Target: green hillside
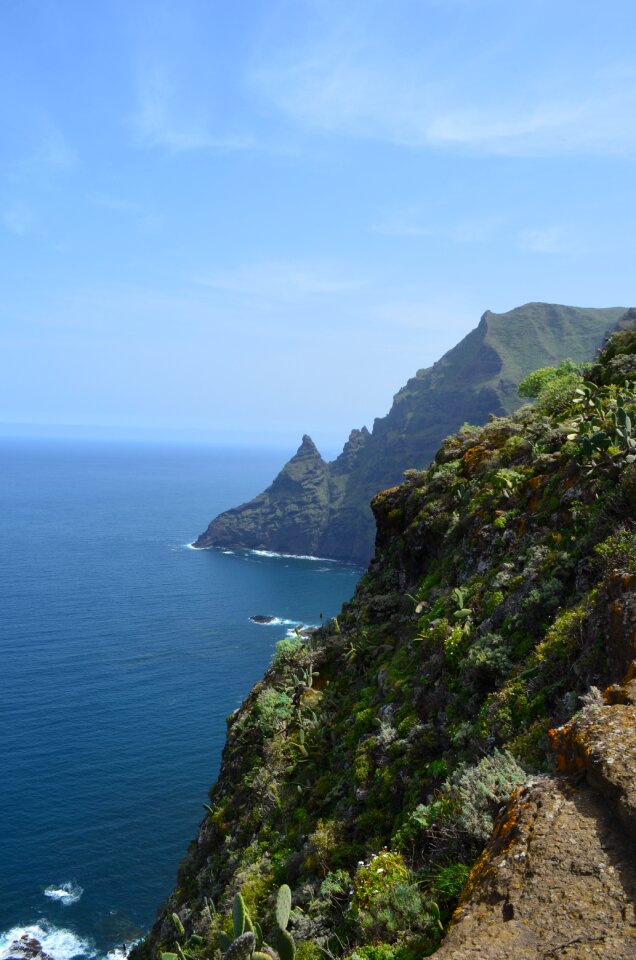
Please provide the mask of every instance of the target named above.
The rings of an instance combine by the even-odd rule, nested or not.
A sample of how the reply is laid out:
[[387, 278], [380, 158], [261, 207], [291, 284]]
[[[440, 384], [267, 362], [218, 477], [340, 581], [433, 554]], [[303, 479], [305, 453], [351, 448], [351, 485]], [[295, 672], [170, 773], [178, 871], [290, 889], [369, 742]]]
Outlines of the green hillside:
[[[436, 951], [449, 960], [610, 956], [625, 960], [635, 956], [636, 723], [636, 311], [629, 313], [630, 326], [615, 336], [594, 368], [583, 376], [571, 373], [510, 417], [494, 417], [483, 427], [466, 426], [445, 440], [428, 469], [409, 471], [404, 484], [376, 495], [377, 553], [340, 617], [309, 636], [280, 640], [270, 669], [229, 720], [222, 766], [197, 837], [181, 865], [176, 885], [148, 940], [136, 949], [135, 960], [170, 952], [190, 960], [294, 960], [318, 960], [322, 956], [352, 960], [417, 960]], [[276, 949], [256, 951], [243, 910], [262, 922], [265, 940]], [[276, 891], [284, 883], [294, 891], [284, 910], [275, 912]]]

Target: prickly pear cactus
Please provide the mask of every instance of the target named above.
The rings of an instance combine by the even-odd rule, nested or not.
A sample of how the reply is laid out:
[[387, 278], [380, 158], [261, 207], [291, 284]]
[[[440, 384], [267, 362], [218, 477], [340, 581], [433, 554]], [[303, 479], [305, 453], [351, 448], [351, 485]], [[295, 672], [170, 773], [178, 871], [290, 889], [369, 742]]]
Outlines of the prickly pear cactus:
[[232, 938], [227, 935], [223, 930], [219, 930], [217, 935], [218, 939], [219, 945], [222, 951], [225, 952], [230, 948], [233, 942]]
[[245, 922], [246, 916], [246, 910], [244, 901], [240, 893], [237, 893], [234, 899], [233, 908], [233, 927], [235, 939], [239, 937], [245, 932], [246, 928]]
[[294, 960], [296, 951], [294, 939], [287, 930], [279, 928], [276, 934], [276, 944], [280, 960]]
[[255, 948], [256, 939], [253, 932], [249, 931], [239, 936], [226, 951], [223, 956], [223, 960], [249, 960], [253, 953]]
[[286, 930], [289, 920], [291, 908], [291, 891], [288, 885], [284, 884], [279, 888], [276, 900], [275, 914], [277, 926], [281, 930]]

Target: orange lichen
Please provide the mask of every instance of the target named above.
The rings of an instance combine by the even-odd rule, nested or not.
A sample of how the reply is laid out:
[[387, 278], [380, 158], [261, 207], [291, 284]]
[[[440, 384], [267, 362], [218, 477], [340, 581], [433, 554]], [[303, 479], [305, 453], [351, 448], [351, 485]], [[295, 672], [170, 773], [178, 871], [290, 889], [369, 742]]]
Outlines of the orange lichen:
[[545, 479], [545, 475], [538, 475], [528, 480], [528, 485], [534, 492], [541, 486]]
[[490, 840], [482, 853], [472, 868], [462, 892], [458, 906], [453, 916], [453, 922], [460, 918], [462, 905], [469, 900], [473, 892], [489, 878], [495, 879], [497, 871], [497, 863], [504, 859], [517, 839], [517, 830], [522, 813], [529, 804], [519, 802], [523, 787], [518, 787], [512, 794], [504, 811], [496, 822]]
[[377, 500], [382, 500], [391, 494], [395, 493], [399, 488], [398, 486], [393, 486], [377, 493], [374, 499]]
[[468, 449], [462, 458], [462, 464], [465, 471], [470, 476], [489, 454], [488, 449], [482, 444], [477, 444]]

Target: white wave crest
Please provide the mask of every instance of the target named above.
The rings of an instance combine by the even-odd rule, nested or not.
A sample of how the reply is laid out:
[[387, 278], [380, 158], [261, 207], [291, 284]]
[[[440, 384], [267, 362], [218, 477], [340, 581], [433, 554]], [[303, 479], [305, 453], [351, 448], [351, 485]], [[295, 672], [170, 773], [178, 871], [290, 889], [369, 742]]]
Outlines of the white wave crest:
[[248, 619], [257, 625], [262, 626], [302, 626], [298, 620], [287, 619], [275, 616], [270, 620], [264, 621], [256, 620], [251, 615]]
[[319, 628], [317, 625], [307, 624], [296, 624], [295, 626], [286, 631], [286, 636], [295, 639], [297, 636], [297, 629], [299, 630], [302, 636], [306, 631], [312, 631]]
[[84, 891], [82, 887], [70, 881], [68, 881], [58, 886], [52, 885], [44, 889], [44, 895], [50, 898], [58, 901], [67, 906], [77, 902], [81, 897]]
[[310, 555], [300, 555], [285, 553], [280, 553], [272, 551], [252, 549], [248, 551], [251, 555], [273, 558], [282, 558], [304, 560], [334, 563], [340, 562], [334, 559], [321, 557]]
[[88, 958], [96, 957], [95, 947], [90, 941], [82, 939], [70, 930], [57, 927], [42, 919], [39, 923], [25, 926], [17, 926], [0, 934], [0, 960], [5, 960], [9, 957], [37, 958], [37, 950], [56, 960], [72, 960], [79, 957]]
[[115, 947], [108, 951], [105, 956], [105, 960], [127, 960], [129, 953], [135, 945], [136, 945], [140, 942], [140, 938], [137, 938], [124, 945], [126, 949], [122, 947]]

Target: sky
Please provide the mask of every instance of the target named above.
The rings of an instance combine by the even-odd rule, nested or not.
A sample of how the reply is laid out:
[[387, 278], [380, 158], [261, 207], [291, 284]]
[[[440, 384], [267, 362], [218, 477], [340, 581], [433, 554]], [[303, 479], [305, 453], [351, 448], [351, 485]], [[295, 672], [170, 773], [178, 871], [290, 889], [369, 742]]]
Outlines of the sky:
[[324, 449], [337, 449], [351, 430], [387, 413], [393, 395], [418, 368], [429, 366], [475, 326], [484, 310], [503, 311], [536, 300], [584, 306], [633, 305], [636, 186], [636, 4], [629, 0], [299, 0], [0, 0], [0, 432], [59, 431], [297, 446], [306, 431]]

